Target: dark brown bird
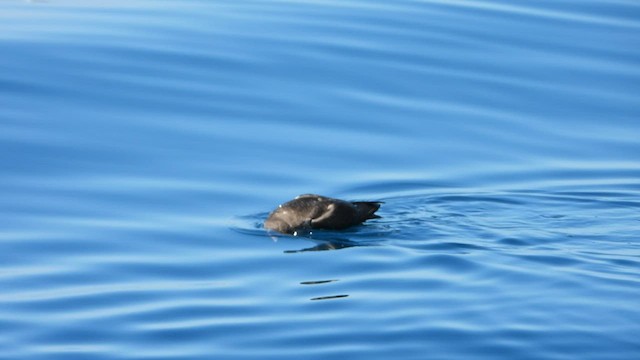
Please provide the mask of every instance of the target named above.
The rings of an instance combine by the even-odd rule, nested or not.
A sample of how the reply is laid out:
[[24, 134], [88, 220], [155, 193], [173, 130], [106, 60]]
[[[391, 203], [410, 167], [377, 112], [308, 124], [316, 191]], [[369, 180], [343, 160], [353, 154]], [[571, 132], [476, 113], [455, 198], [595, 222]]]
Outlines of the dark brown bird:
[[270, 214], [264, 224], [264, 228], [288, 234], [294, 234], [300, 230], [319, 229], [340, 230], [360, 224], [369, 219], [380, 218], [380, 216], [374, 214], [379, 208], [382, 202], [353, 202], [312, 194], [305, 194], [281, 205]]

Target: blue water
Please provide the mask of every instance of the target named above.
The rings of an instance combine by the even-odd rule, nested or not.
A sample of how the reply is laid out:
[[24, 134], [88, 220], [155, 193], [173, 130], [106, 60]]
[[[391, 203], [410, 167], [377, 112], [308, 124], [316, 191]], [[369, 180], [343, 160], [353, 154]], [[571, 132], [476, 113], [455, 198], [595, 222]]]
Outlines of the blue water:
[[[0, 8], [0, 359], [640, 359], [640, 4], [635, 1], [341, 1], [174, 0], [154, 1], [2, 0]], [[274, 207], [304, 192], [351, 199], [384, 201], [379, 218], [343, 232], [315, 232], [309, 237], [269, 236], [260, 225]]]

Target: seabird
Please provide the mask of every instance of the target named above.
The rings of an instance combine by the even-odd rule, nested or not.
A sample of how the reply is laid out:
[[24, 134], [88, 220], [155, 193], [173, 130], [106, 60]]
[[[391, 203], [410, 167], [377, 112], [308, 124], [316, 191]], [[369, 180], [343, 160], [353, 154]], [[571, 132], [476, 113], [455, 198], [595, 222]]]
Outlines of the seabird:
[[281, 205], [270, 213], [264, 224], [266, 229], [288, 234], [294, 234], [300, 230], [321, 229], [340, 230], [360, 224], [369, 219], [381, 218], [374, 214], [379, 208], [382, 202], [375, 201], [359, 202], [353, 202], [312, 194], [305, 194]]

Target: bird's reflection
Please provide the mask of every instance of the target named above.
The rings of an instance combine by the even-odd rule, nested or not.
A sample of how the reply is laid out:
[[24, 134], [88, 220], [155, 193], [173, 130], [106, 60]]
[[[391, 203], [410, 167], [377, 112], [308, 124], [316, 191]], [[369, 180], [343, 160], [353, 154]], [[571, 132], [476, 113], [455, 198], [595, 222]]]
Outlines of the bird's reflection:
[[312, 251], [318, 251], [337, 250], [351, 247], [360, 246], [364, 245], [347, 239], [319, 239], [305, 238], [305, 240], [313, 241], [317, 245], [296, 250], [285, 250], [284, 253], [296, 253]]

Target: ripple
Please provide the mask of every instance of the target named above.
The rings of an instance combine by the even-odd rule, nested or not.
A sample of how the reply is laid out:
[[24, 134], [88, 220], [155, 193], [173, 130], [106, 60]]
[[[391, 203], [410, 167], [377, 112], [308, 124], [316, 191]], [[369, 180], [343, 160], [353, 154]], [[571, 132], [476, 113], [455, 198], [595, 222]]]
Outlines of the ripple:
[[332, 300], [344, 298], [348, 297], [350, 295], [344, 294], [340, 294], [342, 295], [336, 295], [326, 296], [311, 298], [310, 300], [314, 301], [323, 300]]

